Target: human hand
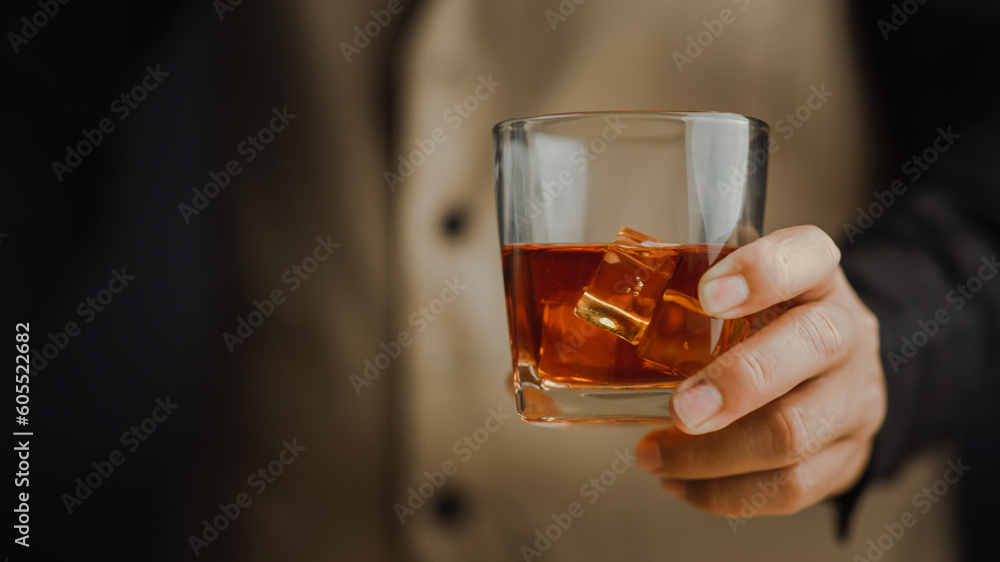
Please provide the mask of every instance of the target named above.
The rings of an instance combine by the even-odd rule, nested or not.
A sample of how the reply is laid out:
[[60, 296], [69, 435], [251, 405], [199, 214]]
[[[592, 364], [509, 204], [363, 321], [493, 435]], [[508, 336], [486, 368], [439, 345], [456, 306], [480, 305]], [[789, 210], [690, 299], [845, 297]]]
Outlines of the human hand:
[[767, 501], [760, 507], [754, 504], [754, 514], [783, 514], [796, 512], [848, 489], [860, 478], [869, 459], [873, 439], [885, 416], [886, 396], [880, 358], [877, 320], [856, 295], [839, 266], [840, 253], [831, 239], [815, 226], [800, 226], [779, 230], [735, 251], [705, 273], [698, 288], [703, 309], [714, 317], [732, 319], [769, 310], [783, 312], [773, 321], [678, 386], [669, 405], [675, 426], [646, 434], [636, 448], [640, 465], [662, 479], [662, 488], [698, 508], [719, 515], [738, 514], [748, 498], [766, 489]]

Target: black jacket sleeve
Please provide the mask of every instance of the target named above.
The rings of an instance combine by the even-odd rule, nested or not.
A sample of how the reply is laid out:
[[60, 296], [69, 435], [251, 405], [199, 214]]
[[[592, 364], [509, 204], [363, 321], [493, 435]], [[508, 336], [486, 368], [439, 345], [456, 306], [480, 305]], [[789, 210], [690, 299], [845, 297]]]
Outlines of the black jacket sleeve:
[[887, 419], [878, 435], [869, 468], [857, 487], [838, 499], [842, 534], [853, 504], [869, 481], [892, 475], [910, 455], [929, 445], [945, 442], [961, 447], [971, 439], [988, 439], [1000, 425], [1000, 414], [994, 405], [1000, 394], [997, 359], [1000, 348], [1000, 65], [1000, 7], [991, 3], [961, 2], [919, 4], [915, 13], [898, 15], [888, 2], [868, 2], [856, 9], [863, 55], [872, 63], [869, 76], [881, 101], [873, 126], [884, 132], [883, 159], [889, 165], [883, 185], [846, 229], [842, 265], [856, 291], [880, 320], [881, 353], [888, 391]]

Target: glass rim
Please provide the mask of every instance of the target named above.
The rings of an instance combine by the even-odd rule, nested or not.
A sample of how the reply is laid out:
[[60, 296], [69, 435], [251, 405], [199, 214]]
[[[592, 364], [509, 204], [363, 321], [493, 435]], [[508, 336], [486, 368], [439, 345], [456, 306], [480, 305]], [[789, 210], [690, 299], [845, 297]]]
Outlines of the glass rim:
[[739, 113], [702, 110], [597, 110], [548, 114], [511, 118], [498, 122], [493, 128], [493, 132], [496, 133], [533, 123], [553, 121], [568, 121], [583, 118], [593, 118], [621, 116], [644, 116], [654, 119], [676, 120], [683, 117], [691, 117], [699, 119], [722, 120], [738, 119], [766, 133], [770, 133], [769, 125], [762, 120]]

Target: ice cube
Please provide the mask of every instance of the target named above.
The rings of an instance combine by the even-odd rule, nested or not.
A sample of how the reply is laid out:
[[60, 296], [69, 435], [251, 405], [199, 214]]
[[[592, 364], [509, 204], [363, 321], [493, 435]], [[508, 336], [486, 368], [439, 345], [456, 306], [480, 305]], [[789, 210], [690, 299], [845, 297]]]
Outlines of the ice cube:
[[698, 299], [698, 285], [703, 274], [716, 262], [732, 251], [733, 247], [720, 247], [716, 245], [692, 245], [684, 248], [668, 287], [657, 306], [648, 328], [636, 351], [643, 359], [671, 369], [678, 375], [689, 376], [703, 368], [716, 356], [747, 336], [742, 319], [726, 320], [709, 317], [702, 308]]
[[637, 352], [643, 359], [660, 366], [679, 376], [690, 376], [705, 366], [714, 356], [713, 352], [728, 321], [712, 318], [705, 314], [696, 298], [682, 292], [668, 289], [656, 308], [647, 330], [638, 345]]
[[704, 272], [736, 248], [729, 246], [701, 244], [684, 246], [662, 242], [628, 228], [623, 228], [614, 243], [610, 245], [591, 282], [576, 305], [575, 314], [590, 323], [634, 345], [637, 357], [665, 372], [680, 376], [690, 376], [708, 364], [713, 358], [749, 336], [750, 330], [747, 319], [723, 320], [709, 317], [701, 307], [697, 297], [697, 287]]
[[635, 345], [640, 341], [677, 265], [676, 245], [663, 242], [624, 226], [619, 232], [614, 243], [610, 244], [594, 276], [576, 306], [575, 313], [578, 317]]

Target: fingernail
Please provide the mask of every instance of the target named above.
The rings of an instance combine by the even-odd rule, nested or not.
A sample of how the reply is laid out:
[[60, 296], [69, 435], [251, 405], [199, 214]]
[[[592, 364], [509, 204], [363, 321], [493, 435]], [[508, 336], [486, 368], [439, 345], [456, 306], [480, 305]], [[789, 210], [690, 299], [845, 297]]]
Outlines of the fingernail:
[[683, 496], [686, 489], [686, 484], [683, 480], [669, 479], [663, 479], [661, 482], [662, 489], [671, 494], [677, 496]]
[[637, 446], [637, 450], [636, 455], [640, 466], [645, 470], [653, 472], [659, 470], [662, 465], [660, 449], [658, 444], [651, 440], [642, 440]]
[[676, 414], [685, 425], [692, 428], [698, 426], [719, 411], [722, 405], [721, 395], [716, 387], [704, 378], [685, 388], [678, 388], [673, 397], [673, 407]]
[[702, 308], [710, 315], [717, 316], [725, 313], [743, 304], [749, 296], [749, 291], [745, 280], [739, 275], [729, 275], [705, 282], [700, 294]]

